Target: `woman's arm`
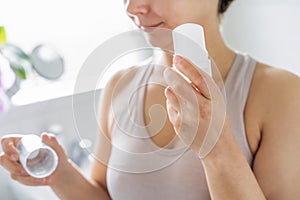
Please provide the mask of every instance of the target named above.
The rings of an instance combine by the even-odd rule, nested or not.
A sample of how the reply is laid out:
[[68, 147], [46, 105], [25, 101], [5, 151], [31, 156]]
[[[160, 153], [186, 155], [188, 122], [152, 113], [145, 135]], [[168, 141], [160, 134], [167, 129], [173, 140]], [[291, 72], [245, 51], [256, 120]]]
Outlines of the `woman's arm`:
[[[67, 200], [76, 200], [87, 199], [91, 200], [96, 199], [106, 200], [110, 199], [106, 189], [102, 187], [93, 180], [89, 180], [85, 177], [82, 174], [75, 164], [74, 164], [69, 160], [62, 162], [64, 166], [63, 170], [59, 172], [56, 176], [50, 177], [45, 180], [45, 184], [50, 186], [60, 199]], [[52, 140], [51, 137], [48, 144], [53, 146], [58, 145], [56, 140], [53, 136]]]
[[114, 92], [116, 92], [116, 87], [119, 81], [127, 72], [127, 70], [122, 70], [113, 75], [113, 76], [108, 82], [102, 92], [99, 107], [99, 122], [100, 128], [99, 126], [100, 131], [97, 140], [95, 151], [93, 156], [94, 160], [92, 168], [91, 176], [95, 183], [102, 188], [108, 193], [106, 180], [107, 168], [109, 164], [109, 159], [111, 152], [112, 147], [110, 134], [112, 125], [114, 120], [113, 113], [111, 109], [112, 105], [112, 97]]
[[300, 199], [300, 81], [299, 77], [285, 71], [269, 67], [265, 67], [261, 76], [261, 81], [259, 82], [260, 88], [257, 93], [258, 98], [260, 98], [260, 104], [263, 108], [264, 112], [262, 114], [262, 137], [259, 148], [254, 159], [253, 169], [258, 182], [267, 198], [273, 200], [281, 199], [298, 200]]
[[[299, 129], [296, 124], [299, 123], [300, 103], [300, 96], [299, 92], [300, 87], [299, 78], [294, 77], [293, 80], [286, 80], [282, 82], [275, 78], [277, 84], [270, 84], [269, 88], [263, 88], [261, 91], [265, 93], [265, 105], [269, 105], [265, 108], [265, 113], [271, 116], [264, 116], [265, 122], [263, 137], [260, 147], [254, 162], [254, 173], [253, 173], [232, 133], [228, 117], [226, 118], [219, 140], [207, 157], [201, 158], [206, 173], [206, 177], [212, 199], [218, 200], [235, 199], [286, 199], [299, 199], [300, 192], [299, 191], [300, 175], [299, 171], [300, 161], [300, 157], [297, 153], [296, 149], [299, 144]], [[212, 111], [208, 108], [213, 104], [209, 101], [215, 100], [213, 96], [209, 96], [214, 92], [208, 92], [204, 77], [199, 71], [183, 59], [174, 62], [177, 68], [193, 82], [197, 96], [200, 115], [199, 121], [200, 125], [195, 140], [190, 147], [197, 153], [203, 140], [203, 134], [206, 133]], [[185, 84], [181, 78], [174, 75], [166, 82], [170, 83], [171, 87], [166, 89], [166, 95], [168, 100], [167, 105], [169, 117], [177, 133], [184, 139], [189, 134], [194, 132], [188, 132], [187, 124], [191, 121], [191, 117], [181, 113], [184, 109], [180, 105], [184, 106], [187, 108], [196, 106], [189, 106], [189, 98], [184, 98], [184, 93], [180, 94]], [[268, 93], [272, 89], [276, 91], [271, 97]], [[277, 97], [280, 93], [285, 96], [284, 100]], [[188, 118], [187, 123], [183, 118]], [[274, 89], [281, 85], [280, 89]]]
[[231, 200], [236, 199], [240, 200], [249, 199], [262, 200], [266, 199], [252, 171], [232, 133], [231, 132], [230, 127], [224, 127], [223, 131], [220, 138], [218, 142], [214, 148], [207, 157], [202, 160], [210, 193], [212, 199], [217, 200]]
[[111, 150], [110, 131], [109, 124], [112, 124], [111, 109], [112, 95], [114, 91], [115, 86], [124, 72], [120, 71], [113, 76], [102, 91], [100, 100], [99, 105], [99, 132], [96, 145], [95, 151], [93, 155], [94, 160], [92, 165], [91, 180], [87, 180], [80, 172], [75, 165], [68, 161], [67, 165], [71, 166], [64, 173], [60, 179], [54, 182], [55, 184], [50, 185], [53, 190], [61, 199], [71, 200], [92, 199], [99, 199], [103, 200], [110, 199], [107, 188], [106, 177], [107, 167]]
[[259, 194], [261, 189], [266, 199], [273, 200], [281, 200], [283, 199], [296, 200], [300, 199], [300, 153], [299, 149], [300, 143], [300, 79], [296, 76], [284, 71], [264, 66], [254, 87], [258, 86], [255, 90], [255, 97], [257, 102], [259, 113], [264, 113], [258, 117], [262, 119], [262, 135], [259, 147], [254, 158], [253, 169], [253, 173], [247, 164], [239, 148], [229, 132], [225, 131], [218, 144], [207, 158], [202, 160], [213, 199], [239, 199], [265, 199]]

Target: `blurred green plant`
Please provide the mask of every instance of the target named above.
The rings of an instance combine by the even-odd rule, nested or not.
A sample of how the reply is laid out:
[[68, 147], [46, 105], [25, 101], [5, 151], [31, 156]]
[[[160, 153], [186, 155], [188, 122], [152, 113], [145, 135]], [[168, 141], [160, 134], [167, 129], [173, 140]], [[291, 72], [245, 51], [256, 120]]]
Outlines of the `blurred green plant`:
[[[7, 42], [6, 34], [4, 26], [0, 26], [0, 54], [8, 63], [10, 68], [13, 73], [15, 80], [14, 85], [6, 91], [10, 97], [14, 95], [20, 88], [20, 81], [24, 80], [28, 78], [27, 73], [33, 70], [40, 76], [49, 80], [55, 80], [59, 78], [63, 74], [64, 70], [64, 60], [55, 50], [50, 47], [41, 44], [37, 46], [32, 50], [30, 54], [28, 54], [19, 47], [11, 43]], [[46, 54], [40, 52], [47, 52]]]
[[5, 52], [6, 50], [4, 49], [8, 47], [11, 51], [13, 53], [8, 53], [8, 58], [10, 62], [10, 65], [13, 70], [16, 74], [21, 80], [25, 80], [26, 78], [26, 72], [23, 66], [22, 67], [22, 63], [25, 59], [26, 61], [30, 60], [29, 56], [22, 51], [22, 50], [15, 46], [7, 44], [6, 37], [5, 27], [4, 26], [0, 26], [0, 53], [4, 54], [6, 57]]
[[0, 45], [6, 42], [6, 37], [5, 28], [1, 26], [0, 27]]
[[6, 43], [4, 43], [0, 45], [0, 53], [6, 57], [8, 59], [10, 66], [12, 69], [21, 80], [25, 80], [27, 78], [26, 76], [26, 72], [24, 66], [24, 64], [31, 65], [31, 61], [30, 58], [23, 50], [16, 46], [12, 44]]
[[21, 65], [17, 63], [13, 63], [15, 64], [11, 64], [11, 66], [15, 73], [19, 76], [21, 80], [25, 80], [27, 78], [26, 76], [26, 72], [22, 65]]
[[[64, 71], [64, 64], [63, 59], [56, 51], [51, 48], [44, 45], [39, 45], [32, 50], [31, 54], [28, 54], [19, 47], [6, 41], [6, 37], [5, 28], [2, 26], [0, 26], [0, 54], [4, 56], [9, 62], [10, 67], [21, 80], [25, 80], [27, 77], [27, 73], [29, 69], [33, 69], [41, 76], [47, 79], [52, 80], [58, 79], [62, 75]], [[40, 52], [47, 52], [48, 55], [52, 60], [45, 59]]]

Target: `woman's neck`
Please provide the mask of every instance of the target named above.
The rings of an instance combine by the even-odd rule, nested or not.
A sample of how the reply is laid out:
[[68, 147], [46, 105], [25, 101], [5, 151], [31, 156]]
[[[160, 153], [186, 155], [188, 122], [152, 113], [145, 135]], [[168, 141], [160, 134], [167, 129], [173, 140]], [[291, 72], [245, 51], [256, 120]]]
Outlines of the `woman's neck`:
[[216, 65], [222, 76], [223, 80], [225, 80], [232, 65], [234, 61], [236, 55], [234, 51], [229, 48], [225, 43], [222, 37], [219, 27], [219, 25], [208, 27], [207, 27], [205, 32], [206, 46], [210, 57], [214, 62]]

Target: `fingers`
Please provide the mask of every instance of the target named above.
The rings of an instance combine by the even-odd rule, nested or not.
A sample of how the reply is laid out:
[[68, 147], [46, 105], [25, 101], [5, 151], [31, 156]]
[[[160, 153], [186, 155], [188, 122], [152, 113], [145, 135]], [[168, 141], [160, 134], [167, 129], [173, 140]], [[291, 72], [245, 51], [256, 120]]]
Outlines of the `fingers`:
[[180, 104], [178, 99], [175, 94], [170, 87], [167, 87], [165, 90], [165, 95], [167, 98], [166, 104], [168, 115], [169, 118], [171, 123], [173, 124], [176, 129], [179, 128], [180, 124], [181, 124], [180, 115]]
[[10, 157], [6, 154], [2, 153], [0, 156], [0, 163], [4, 168], [10, 172], [11, 176], [11, 178], [23, 184], [31, 186], [39, 186], [48, 185], [48, 179], [37, 179], [30, 176], [24, 169], [19, 162], [14, 161], [10, 159]]
[[[173, 96], [175, 96], [176, 96], [177, 100], [176, 104], [178, 104], [182, 107], [180, 107], [181, 111], [186, 110], [187, 106], [191, 106], [194, 108], [198, 107], [198, 103], [200, 103], [203, 101], [207, 101], [207, 99], [199, 93], [194, 90], [188, 82], [184, 80], [185, 79], [178, 74], [178, 73], [173, 70], [169, 68], [167, 68], [164, 72], [164, 78], [166, 82], [172, 89]], [[172, 97], [172, 96], [169, 96], [169, 98]], [[178, 107], [180, 106], [175, 106]]]
[[11, 174], [11, 178], [14, 180], [19, 182], [25, 185], [32, 186], [44, 186], [49, 185], [49, 179], [47, 178], [42, 178], [40, 179], [34, 178], [30, 176], [22, 176], [15, 174]]
[[176, 130], [185, 123], [190, 124], [192, 123], [193, 119], [199, 119], [199, 110], [198, 112], [199, 104], [203, 101], [207, 101], [207, 99], [198, 93], [195, 92], [191, 87], [178, 73], [171, 69], [166, 69], [164, 72], [164, 76], [166, 83], [170, 86], [165, 89], [165, 95], [167, 99], [167, 107], [169, 118]]
[[[4, 152], [0, 156], [0, 165], [4, 167], [11, 174], [11, 178], [23, 184], [31, 186], [39, 186], [48, 185], [57, 177], [53, 177], [54, 174], [46, 178], [41, 179], [35, 178], [29, 175], [18, 161], [19, 159], [19, 152], [16, 146], [20, 140], [24, 135], [7, 135], [1, 139], [2, 148]], [[62, 147], [59, 143], [56, 138], [53, 134], [43, 133], [41, 136], [44, 143], [50, 146], [57, 154], [59, 158], [59, 162], [60, 168], [59, 166], [61, 172], [69, 161]], [[58, 170], [54, 171], [57, 172]], [[59, 173], [64, 174], [66, 173]], [[58, 175], [56, 176], [62, 176]]]
[[177, 110], [176, 111], [168, 101], [167, 99], [167, 111], [170, 122], [172, 123], [175, 128], [179, 128], [180, 122], [179, 116], [180, 116]]
[[60, 151], [62, 150], [60, 145], [61, 144], [59, 144], [55, 135], [48, 133], [42, 133], [41, 137], [43, 142], [48, 145], [53, 149], [54, 149], [56, 153], [62, 152]]
[[11, 160], [18, 161], [19, 159], [19, 152], [16, 147], [17, 143], [20, 141], [21, 137], [13, 135], [7, 135], [2, 138], [1, 137], [1, 142], [2, 148], [6, 155], [7, 154], [11, 159]]
[[21, 165], [19, 162], [15, 161], [12, 160], [7, 154], [3, 153], [0, 156], [0, 163], [6, 170], [10, 172], [11, 176], [11, 178], [23, 184], [31, 186], [40, 186], [49, 184], [47, 179], [37, 179], [30, 176], [29, 175]]
[[209, 89], [208, 89], [206, 81], [204, 77], [204, 72], [201, 73], [201, 70], [196, 68], [195, 66], [190, 63], [180, 56], [176, 55], [173, 59], [174, 64], [177, 69], [192, 81], [192, 86], [196, 91], [201, 93], [202, 95], [208, 99], [211, 99]]
[[175, 94], [170, 87], [166, 87], [165, 92], [165, 96], [167, 97], [169, 104], [173, 106], [178, 112], [179, 110], [179, 101], [176, 96]]
[[181, 101], [185, 100], [189, 100], [193, 97], [195, 97], [195, 93], [190, 84], [181, 76], [176, 72], [172, 69], [168, 68], [164, 71], [164, 78], [166, 82], [172, 89], [173, 93], [177, 95], [179, 97], [177, 98], [180, 103], [184, 103]]
[[43, 142], [49, 146], [55, 151], [58, 156], [60, 162], [61, 161], [63, 162], [67, 161], [67, 157], [64, 150], [60, 144], [59, 143], [55, 135], [54, 135], [50, 133], [42, 133], [41, 136]]
[[11, 158], [6, 154], [2, 153], [0, 156], [0, 164], [7, 170], [12, 174], [15, 174], [21, 176], [28, 176], [27, 172], [24, 169], [21, 165], [21, 164], [15, 161], [11, 160]]

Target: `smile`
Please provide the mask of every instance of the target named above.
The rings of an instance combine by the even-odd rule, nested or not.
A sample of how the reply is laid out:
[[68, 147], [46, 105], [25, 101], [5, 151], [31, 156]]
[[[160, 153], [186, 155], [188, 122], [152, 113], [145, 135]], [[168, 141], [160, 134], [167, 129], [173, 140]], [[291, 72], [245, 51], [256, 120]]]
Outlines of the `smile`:
[[144, 32], [149, 32], [162, 25], [164, 23], [162, 22], [159, 23], [154, 25], [146, 26], [140, 26], [141, 30], [146, 31]]

